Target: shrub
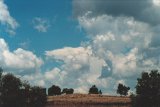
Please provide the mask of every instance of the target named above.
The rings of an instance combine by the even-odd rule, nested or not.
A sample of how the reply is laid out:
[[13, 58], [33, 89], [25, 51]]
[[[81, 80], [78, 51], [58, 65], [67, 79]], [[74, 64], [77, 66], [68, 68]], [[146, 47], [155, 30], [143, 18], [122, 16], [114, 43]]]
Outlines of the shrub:
[[99, 92], [98, 93], [98, 89], [94, 84], [89, 90], [89, 94], [98, 94]]
[[56, 95], [60, 95], [61, 93], [61, 88], [58, 86], [55, 85], [51, 86], [48, 90], [48, 95], [51, 96]]
[[70, 88], [71, 89], [65, 88], [64, 88], [62, 92], [63, 95], [63, 93], [68, 94], [73, 94], [74, 93], [74, 89]]

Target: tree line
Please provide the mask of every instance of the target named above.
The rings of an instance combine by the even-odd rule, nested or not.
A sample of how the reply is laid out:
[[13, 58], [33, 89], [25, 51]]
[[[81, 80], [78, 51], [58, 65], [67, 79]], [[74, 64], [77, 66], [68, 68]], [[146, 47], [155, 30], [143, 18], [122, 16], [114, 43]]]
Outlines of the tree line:
[[[72, 88], [64, 88], [62, 91], [61, 88], [59, 86], [53, 85], [49, 88], [48, 89], [48, 96], [55, 96], [63, 94], [73, 94], [74, 93], [74, 89]], [[89, 90], [88, 94], [102, 94], [102, 91], [101, 90], [97, 90], [99, 89], [95, 86], [97, 85], [93, 85]]]
[[[2, 75], [3, 70], [0, 67], [0, 107], [44, 107], [47, 102], [47, 99], [46, 88], [44, 88], [37, 86], [31, 86], [28, 82], [24, 81], [22, 81], [18, 78], [11, 74]], [[136, 90], [136, 94], [131, 94], [132, 106], [135, 107], [160, 107], [160, 72], [159, 74], [158, 70], [151, 70], [151, 72], [143, 72], [140, 78], [137, 79]], [[74, 93], [74, 89], [70, 88], [65, 88], [61, 90], [61, 89], [59, 86], [53, 85], [49, 88], [48, 89], [48, 95], [51, 96], [55, 96], [63, 94], [72, 94]], [[131, 88], [119, 83], [117, 87], [117, 94], [119, 94], [122, 96], [127, 96], [130, 89]], [[89, 89], [88, 94], [102, 94], [102, 91], [98, 89], [96, 85], [94, 85], [90, 88]]]
[[[37, 86], [31, 86], [27, 81], [23, 81], [18, 78], [12, 74], [8, 73], [8, 74], [3, 75], [3, 70], [4, 69], [0, 68], [0, 107], [43, 107], [46, 105], [47, 101], [47, 99], [46, 88], [44, 88]], [[72, 94], [74, 93], [74, 89], [72, 88], [64, 88], [62, 91], [61, 88], [59, 86], [53, 85], [49, 88], [48, 89], [48, 96], [55, 96], [63, 94]], [[101, 90], [97, 90], [99, 89], [94, 85], [90, 88], [89, 93], [90, 94], [102, 94]]]
[[[130, 95], [132, 107], [160, 107], [160, 72], [159, 74], [158, 70], [152, 70], [149, 72], [142, 72], [141, 77], [139, 78], [137, 78], [137, 83], [135, 87], [136, 91], [136, 92], [134, 95], [133, 93]], [[57, 92], [59, 93], [50, 94], [47, 95], [59, 95], [64, 93], [69, 94], [73, 94], [74, 90], [75, 89], [64, 89], [61, 91], [60, 87], [53, 85], [50, 89], [52, 88], [52, 92]], [[119, 83], [117, 87], [117, 88], [116, 92], [122, 96], [127, 96], [130, 89], [130, 87], [126, 86], [123, 84]], [[89, 89], [88, 94], [102, 94], [102, 91], [98, 89], [96, 85], [94, 85], [90, 88]], [[66, 90], [70, 90], [70, 92], [66, 92]], [[49, 93], [49, 91], [47, 92]]]
[[73, 94], [74, 93], [74, 89], [70, 88], [71, 89], [67, 88], [63, 88], [65, 89], [61, 90], [62, 89], [58, 86], [54, 85], [49, 88], [48, 89], [48, 96], [52, 96], [64, 94]]

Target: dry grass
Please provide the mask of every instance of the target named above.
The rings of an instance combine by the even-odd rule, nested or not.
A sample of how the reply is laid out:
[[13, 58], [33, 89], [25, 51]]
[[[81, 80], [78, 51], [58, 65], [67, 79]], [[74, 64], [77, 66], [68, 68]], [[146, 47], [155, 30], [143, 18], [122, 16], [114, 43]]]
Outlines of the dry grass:
[[46, 107], [107, 107], [105, 106], [110, 107], [130, 107], [130, 101], [131, 101], [129, 97], [122, 97], [112, 96], [108, 96], [102, 95], [104, 96], [99, 95], [95, 95], [79, 94], [75, 94], [71, 95], [67, 95], [53, 96], [49, 96], [48, 99], [48, 106]]

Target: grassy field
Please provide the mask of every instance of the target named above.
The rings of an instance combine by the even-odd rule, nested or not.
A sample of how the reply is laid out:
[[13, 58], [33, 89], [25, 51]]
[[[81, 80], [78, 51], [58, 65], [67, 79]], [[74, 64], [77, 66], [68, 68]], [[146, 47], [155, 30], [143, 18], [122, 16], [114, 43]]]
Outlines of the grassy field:
[[115, 96], [95, 95], [77, 94], [72, 94], [74, 95], [69, 95], [53, 96], [49, 96], [48, 99], [48, 103], [46, 107], [130, 107], [130, 103], [131, 101], [129, 97], [119, 97]]

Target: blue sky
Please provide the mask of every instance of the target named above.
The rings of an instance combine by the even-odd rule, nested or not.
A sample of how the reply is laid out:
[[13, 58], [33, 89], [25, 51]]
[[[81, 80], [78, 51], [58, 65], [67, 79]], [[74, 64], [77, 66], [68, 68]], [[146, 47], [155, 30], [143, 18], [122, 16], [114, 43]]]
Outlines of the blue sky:
[[89, 88], [94, 84], [101, 89], [104, 94], [116, 94], [116, 89], [119, 82], [131, 87], [131, 92], [135, 90], [136, 80], [144, 70], [148, 72], [152, 69], [160, 69], [160, 44], [159, 42], [160, 38], [159, 34], [160, 34], [160, 0], [79, 0], [5, 0], [0, 0], [0, 66], [5, 70], [3, 71], [12, 73], [24, 80], [28, 81], [33, 85], [38, 85], [47, 88], [54, 84], [64, 88], [74, 88], [76, 93], [87, 93]]
[[[35, 53], [39, 55], [43, 55], [45, 50], [50, 50], [64, 47], [65, 46], [71, 46], [76, 47], [74, 46], [79, 46], [81, 41], [86, 39], [85, 34], [84, 32], [79, 30], [78, 27], [78, 23], [72, 16], [72, 2], [69, 0], [58, 1], [56, 0], [48, 0], [47, 2], [44, 0], [38, 1], [40, 0], [34, 0], [30, 1], [22, 0], [17, 2], [17, 0], [13, 0], [11, 1], [7, 0], [5, 1], [9, 8], [10, 13], [17, 21], [20, 24], [16, 31], [16, 35], [13, 37], [11, 34], [10, 37], [7, 37], [8, 33], [4, 33], [3, 37], [5, 38], [9, 45], [11, 45], [10, 49], [13, 50], [19, 47], [19, 44], [25, 42], [29, 42], [29, 46], [26, 48], [29, 50], [35, 51]], [[47, 32], [40, 32], [33, 28], [33, 22], [34, 18], [41, 18], [44, 20], [48, 21], [49, 27], [48, 29], [47, 27]]]

